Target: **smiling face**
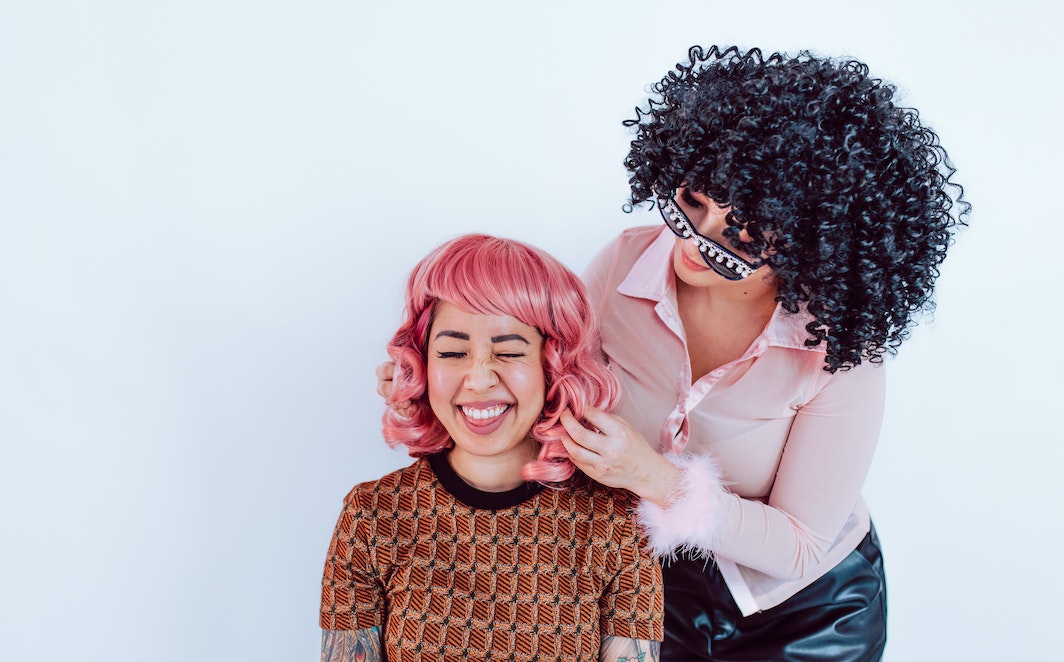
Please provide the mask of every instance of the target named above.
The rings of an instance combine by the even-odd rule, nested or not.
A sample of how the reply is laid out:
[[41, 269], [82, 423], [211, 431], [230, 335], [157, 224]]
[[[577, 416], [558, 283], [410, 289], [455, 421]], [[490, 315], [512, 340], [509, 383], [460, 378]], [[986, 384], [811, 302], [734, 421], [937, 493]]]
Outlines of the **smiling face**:
[[429, 331], [426, 364], [429, 405], [456, 445], [448, 456], [455, 471], [474, 487], [490, 491], [506, 490], [521, 484], [520, 468], [534, 457], [535, 442], [530, 435], [531, 428], [541, 415], [545, 402], [545, 379], [542, 361], [543, 338], [535, 328], [509, 316], [470, 313], [446, 301], [437, 303], [433, 322]]
[[[757, 269], [747, 277], [740, 280], [726, 280], [709, 267], [700, 254], [698, 243], [692, 239], [676, 237], [673, 252], [673, 267], [677, 277], [686, 284], [695, 287], [710, 287], [740, 289], [758, 288], [757, 281], [765, 282], [771, 271], [767, 266], [757, 266], [760, 259], [734, 247], [724, 236], [724, 230], [728, 227], [727, 216], [732, 207], [723, 207], [704, 194], [680, 187], [675, 198], [676, 206], [697, 233], [712, 240]], [[744, 229], [739, 235], [740, 241], [750, 240]]]

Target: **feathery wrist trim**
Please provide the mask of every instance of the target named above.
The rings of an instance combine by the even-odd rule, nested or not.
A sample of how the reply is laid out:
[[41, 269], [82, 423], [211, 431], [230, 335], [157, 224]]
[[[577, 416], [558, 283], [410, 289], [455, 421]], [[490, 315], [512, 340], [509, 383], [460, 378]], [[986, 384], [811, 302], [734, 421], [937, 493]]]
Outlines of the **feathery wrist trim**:
[[636, 509], [636, 518], [647, 538], [647, 550], [656, 557], [670, 560], [675, 559], [678, 552], [692, 552], [709, 557], [716, 546], [721, 527], [722, 497], [727, 493], [722, 470], [711, 455], [675, 454], [668, 453], [663, 456], [680, 470], [681, 478], [676, 490], [669, 496], [669, 504], [664, 508], [645, 499], [641, 499]]

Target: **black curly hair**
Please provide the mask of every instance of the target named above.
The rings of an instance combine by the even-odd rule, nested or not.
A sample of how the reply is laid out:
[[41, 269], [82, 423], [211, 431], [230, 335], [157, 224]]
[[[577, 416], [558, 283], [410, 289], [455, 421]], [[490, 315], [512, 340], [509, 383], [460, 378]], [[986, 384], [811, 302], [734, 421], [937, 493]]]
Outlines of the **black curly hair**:
[[724, 235], [738, 248], [738, 235], [744, 228], [754, 240], [743, 245], [746, 252], [763, 253], [777, 280], [777, 301], [791, 314], [804, 305], [815, 320], [807, 325], [809, 347], [826, 342], [825, 370], [832, 372], [895, 353], [921, 312], [933, 309], [932, 288], [957, 226], [965, 225], [971, 208], [960, 185], [950, 180], [955, 170], [936, 133], [922, 123], [916, 110], [894, 104], [895, 87], [871, 76], [864, 62], [817, 57], [805, 50], [793, 56], [777, 52], [765, 58], [760, 50], [693, 46], [687, 59], [650, 88], [655, 95], [625, 123], [636, 134], [624, 163], [630, 174], [631, 195], [626, 208], [663, 196], [683, 185], [733, 207]]

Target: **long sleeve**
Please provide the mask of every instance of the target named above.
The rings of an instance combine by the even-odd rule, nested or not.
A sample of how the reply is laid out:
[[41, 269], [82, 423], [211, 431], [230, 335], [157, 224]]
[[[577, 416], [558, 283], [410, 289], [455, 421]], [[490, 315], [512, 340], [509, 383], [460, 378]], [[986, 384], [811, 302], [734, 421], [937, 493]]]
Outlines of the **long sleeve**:
[[[640, 504], [639, 513], [657, 554], [667, 556], [677, 548], [695, 549], [781, 579], [797, 579], [819, 567], [856, 504], [876, 447], [882, 420], [885, 383], [882, 367], [866, 365], [833, 375], [815, 397], [799, 409], [790, 428], [767, 501], [742, 497], [727, 488], [727, 467], [721, 467], [710, 454], [670, 457], [683, 471], [683, 483], [669, 507], [663, 509], [647, 503]], [[759, 458], [752, 456], [743, 459], [756, 463]]]

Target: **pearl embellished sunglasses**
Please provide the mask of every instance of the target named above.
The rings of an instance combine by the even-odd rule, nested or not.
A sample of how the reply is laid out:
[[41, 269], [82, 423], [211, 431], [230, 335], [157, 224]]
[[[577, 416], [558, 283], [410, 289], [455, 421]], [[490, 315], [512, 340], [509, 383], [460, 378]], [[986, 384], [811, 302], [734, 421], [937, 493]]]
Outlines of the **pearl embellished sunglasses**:
[[684, 212], [675, 201], [675, 190], [666, 197], [658, 197], [657, 206], [667, 226], [679, 237], [694, 240], [705, 263], [715, 272], [727, 280], [736, 281], [750, 276], [760, 265], [754, 265], [715, 241], [698, 233]]

